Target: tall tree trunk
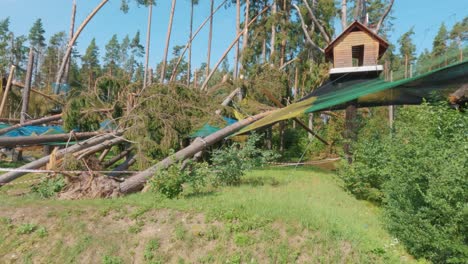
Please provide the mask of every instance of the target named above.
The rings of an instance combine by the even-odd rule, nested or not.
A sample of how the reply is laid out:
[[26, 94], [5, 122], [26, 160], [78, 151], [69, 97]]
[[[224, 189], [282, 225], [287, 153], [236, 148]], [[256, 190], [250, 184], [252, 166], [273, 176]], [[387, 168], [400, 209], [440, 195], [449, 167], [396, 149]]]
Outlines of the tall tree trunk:
[[20, 124], [24, 124], [26, 120], [28, 109], [30, 96], [32, 76], [32, 72], [34, 63], [34, 50], [32, 46], [30, 48], [28, 62], [25, 83], [23, 90], [22, 98], [23, 100], [22, 104], [22, 108], [20, 116]]
[[147, 31], [146, 39], [145, 58], [144, 74], [143, 83], [143, 89], [147, 88], [148, 81], [149, 67], [148, 69], [150, 52], [151, 34], [152, 14], [153, 3], [151, 1], [151, 3], [148, 8], [148, 12]]
[[[72, 9], [71, 19], [69, 35], [69, 43], [72, 38], [73, 38], [75, 25], [76, 9], [76, 0], [73, 0]], [[63, 76], [63, 80], [61, 80], [65, 83], [68, 83], [69, 77], [69, 73], [71, 65], [71, 57], [70, 55], [67, 59], [67, 61]]]
[[[207, 62], [206, 71], [206, 75], [207, 77], [210, 71], [210, 67], [211, 51], [212, 38], [213, 24], [213, 16], [211, 16], [210, 19], [209, 34], [208, 39], [208, 43]], [[210, 5], [210, 14], [214, 13], [213, 12], [214, 6], [214, 0], [211, 0]]]
[[348, 162], [350, 165], [353, 161], [353, 156], [352, 143], [356, 141], [357, 135], [356, 131], [357, 129], [357, 101], [355, 100], [350, 102], [349, 102], [347, 108], [346, 106], [345, 115], [345, 134], [344, 136], [345, 140], [344, 147], [344, 151]]
[[0, 117], [2, 116], [4, 108], [9, 91], [11, 87], [12, 81], [16, 67], [13, 64], [10, 69], [10, 71], [9, 75], [5, 89], [3, 93], [3, 97], [0, 106]]
[[341, 20], [342, 30], [344, 31], [347, 27], [347, 0], [342, 0], [341, 5]]
[[[187, 73], [187, 85], [190, 86], [191, 76], [191, 68], [192, 50], [192, 42], [191, 40], [188, 44], [189, 50], [187, 68], [188, 68]], [[192, 38], [193, 34], [193, 25], [194, 7], [194, 0], [189, 0], [191, 1], [190, 18], [190, 28], [189, 37], [190, 41]]]
[[244, 70], [243, 62], [244, 63], [246, 49], [248, 48], [248, 30], [250, 15], [249, 10], [250, 12], [250, 0], [246, 0], [245, 14], [244, 21], [243, 41], [242, 42], [242, 52], [240, 65], [240, 69], [243, 70]]
[[[271, 63], [274, 58], [274, 56], [276, 48], [276, 20], [275, 20], [272, 24], [271, 29], [270, 49], [270, 61]], [[276, 19], [277, 9], [277, 0], [273, 0], [272, 7], [272, 16]]]
[[263, 42], [262, 45], [262, 63], [266, 63], [266, 38], [261, 42]]
[[[239, 42], [237, 42], [236, 45], [235, 55], [234, 62], [233, 78], [237, 80], [239, 68], [240, 46]], [[237, 0], [236, 3], [236, 35], [239, 35], [240, 31], [240, 0]]]
[[91, 20], [94, 16], [109, 0], [102, 0], [100, 4], [89, 14], [80, 26], [75, 34], [68, 44], [67, 49], [62, 60], [62, 62], [58, 71], [56, 78], [56, 83], [60, 83], [61, 78], [62, 78], [65, 67], [69, 57], [70, 57], [73, 47], [76, 41], [83, 30], [86, 26]]
[[165, 50], [163, 59], [160, 80], [161, 85], [164, 82], [166, 72], [166, 68], [168, 53], [170, 41], [170, 39], [172, 31], [172, 26], [175, 10], [176, 4], [176, 0], [172, 0], [172, 5], [171, 10], [168, 27], [167, 33], [166, 40]]

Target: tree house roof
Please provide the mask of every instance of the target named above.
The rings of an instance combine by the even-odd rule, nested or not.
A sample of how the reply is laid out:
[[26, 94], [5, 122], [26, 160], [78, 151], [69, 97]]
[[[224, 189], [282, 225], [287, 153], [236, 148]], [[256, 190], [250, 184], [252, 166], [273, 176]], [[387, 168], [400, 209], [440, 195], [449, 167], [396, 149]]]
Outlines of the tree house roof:
[[325, 48], [325, 54], [327, 58], [333, 58], [333, 49], [339, 42], [341, 40], [345, 38], [352, 32], [357, 31], [361, 31], [366, 33], [378, 42], [380, 46], [379, 51], [379, 57], [383, 55], [383, 54], [387, 49], [389, 45], [388, 42], [375, 33], [375, 32], [366, 26], [357, 21], [355, 21], [350, 25], [336, 38]]

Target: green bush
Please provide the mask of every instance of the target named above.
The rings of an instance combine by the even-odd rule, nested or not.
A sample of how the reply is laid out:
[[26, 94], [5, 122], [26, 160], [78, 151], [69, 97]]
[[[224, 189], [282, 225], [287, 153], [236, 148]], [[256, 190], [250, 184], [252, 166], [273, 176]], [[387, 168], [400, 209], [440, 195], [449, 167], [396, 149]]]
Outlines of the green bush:
[[45, 198], [50, 198], [54, 196], [62, 190], [65, 186], [65, 181], [62, 176], [58, 176], [54, 178], [47, 178], [43, 180], [39, 183], [31, 188], [32, 192], [36, 193], [42, 198], [47, 199]]
[[388, 168], [390, 160], [389, 155], [389, 147], [391, 143], [390, 132], [386, 121], [381, 116], [377, 116], [365, 121], [363, 127], [359, 132], [359, 137], [357, 141], [353, 146], [353, 164], [349, 165], [347, 161], [343, 161], [342, 167], [339, 171], [339, 175], [343, 180], [345, 187], [358, 198], [374, 202], [380, 204], [384, 196], [382, 189], [385, 182], [390, 176]]
[[433, 105], [425, 104], [418, 107], [407, 107], [401, 109], [395, 123], [395, 128], [392, 134], [383, 133], [373, 136], [363, 135], [355, 146], [355, 162], [350, 166], [345, 166], [341, 174], [347, 188], [362, 198], [383, 201], [384, 214], [389, 230], [405, 244], [411, 254], [419, 258], [425, 258], [436, 263], [464, 263], [468, 257], [468, 229], [466, 224], [468, 220], [468, 188], [467, 165], [468, 149], [467, 145], [468, 117], [466, 113], [451, 109], [444, 105], [439, 104]]
[[260, 138], [257, 134], [251, 134], [249, 138], [243, 145], [236, 143], [226, 148], [213, 151], [212, 161], [215, 174], [215, 183], [221, 185], [238, 185], [246, 171], [253, 169], [253, 168], [261, 166], [267, 162], [272, 160], [277, 157], [274, 152], [257, 148], [256, 145]]

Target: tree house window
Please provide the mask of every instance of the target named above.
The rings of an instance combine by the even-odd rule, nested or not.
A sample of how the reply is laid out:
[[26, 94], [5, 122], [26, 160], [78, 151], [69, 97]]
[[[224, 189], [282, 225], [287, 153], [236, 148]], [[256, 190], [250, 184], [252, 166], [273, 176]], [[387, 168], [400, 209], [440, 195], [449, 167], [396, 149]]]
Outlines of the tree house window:
[[357, 46], [352, 46], [352, 66], [354, 67], [363, 66], [364, 64], [364, 45], [359, 45]]

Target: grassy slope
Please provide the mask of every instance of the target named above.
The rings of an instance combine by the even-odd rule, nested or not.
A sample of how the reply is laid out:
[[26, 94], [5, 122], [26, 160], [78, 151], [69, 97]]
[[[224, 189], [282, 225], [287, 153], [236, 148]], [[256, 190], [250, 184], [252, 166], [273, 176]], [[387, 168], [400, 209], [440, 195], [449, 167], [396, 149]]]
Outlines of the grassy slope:
[[0, 234], [0, 259], [21, 263], [133, 263], [194, 263], [248, 263], [289, 263], [293, 262], [310, 263], [396, 263], [412, 261], [382, 228], [378, 218], [379, 211], [370, 204], [356, 200], [341, 189], [334, 178], [333, 174], [315, 169], [275, 169], [252, 171], [246, 178], [246, 183], [239, 187], [229, 187], [213, 193], [172, 200], [157, 198], [151, 194], [138, 194], [111, 200], [90, 200], [76, 201], [38, 200], [31, 197], [13, 197], [2, 195]]

